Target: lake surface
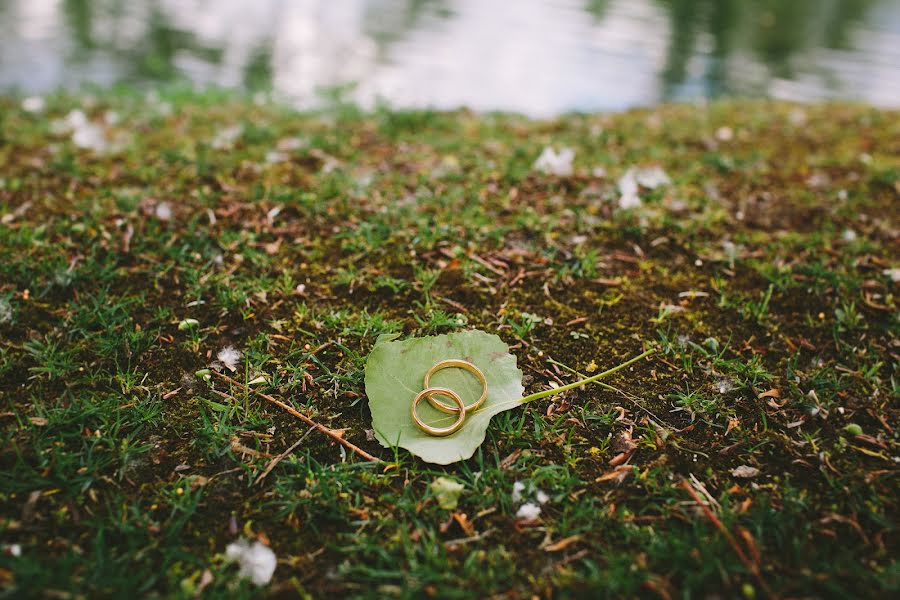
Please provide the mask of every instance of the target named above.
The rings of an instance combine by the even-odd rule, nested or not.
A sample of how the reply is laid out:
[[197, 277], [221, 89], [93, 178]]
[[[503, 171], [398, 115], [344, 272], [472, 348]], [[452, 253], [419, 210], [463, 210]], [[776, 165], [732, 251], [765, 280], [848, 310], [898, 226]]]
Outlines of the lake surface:
[[43, 93], [60, 88], [77, 89], [86, 84], [108, 85], [121, 82], [151, 88], [162, 82], [186, 80], [200, 84], [269, 92], [304, 108], [338, 97], [369, 107], [380, 101], [398, 107], [468, 107], [478, 110], [513, 110], [541, 117], [571, 110], [615, 110], [658, 103], [730, 96], [770, 97], [793, 100], [857, 99], [881, 106], [900, 107], [900, 0], [0, 0], [0, 92]]

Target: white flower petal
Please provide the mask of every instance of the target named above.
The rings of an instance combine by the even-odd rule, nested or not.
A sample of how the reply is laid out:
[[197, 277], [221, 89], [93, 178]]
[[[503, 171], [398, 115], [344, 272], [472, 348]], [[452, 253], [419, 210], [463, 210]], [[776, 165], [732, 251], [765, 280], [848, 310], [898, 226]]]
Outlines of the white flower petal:
[[521, 506], [516, 513], [516, 517], [526, 522], [534, 521], [541, 515], [541, 508], [538, 504], [530, 503], [526, 503]]
[[622, 209], [630, 209], [639, 207], [642, 203], [638, 195], [636, 194], [624, 194], [620, 197], [618, 205]]
[[43, 98], [39, 96], [32, 96], [25, 98], [22, 102], [22, 109], [26, 111], [26, 112], [35, 113], [43, 111], [45, 106], [45, 102]]
[[573, 175], [573, 170], [572, 163], [575, 156], [575, 151], [570, 148], [563, 148], [557, 153], [554, 148], [549, 146], [544, 148], [541, 154], [533, 165], [534, 169], [543, 173], [553, 175], [565, 177]]
[[231, 371], [235, 371], [238, 364], [242, 356], [242, 352], [232, 346], [228, 346], [217, 352], [217, 359], [227, 368]]
[[167, 221], [171, 220], [172, 216], [172, 210], [170, 204], [166, 202], [162, 202], [157, 204], [155, 208], [155, 215], [159, 220], [163, 221]]
[[230, 149], [234, 143], [243, 133], [243, 127], [240, 125], [235, 125], [221, 130], [216, 134], [211, 143], [211, 146], [215, 149], [219, 150]]
[[511, 497], [513, 502], [517, 502], [521, 501], [522, 497], [522, 493], [525, 489], [525, 484], [520, 481], [516, 481], [513, 486]]
[[242, 539], [237, 542], [228, 545], [226, 549], [226, 559], [230, 562], [239, 562], [239, 577], [250, 578], [256, 586], [263, 586], [270, 582], [276, 567], [277, 560], [274, 552], [268, 547], [257, 541], [251, 543], [247, 540]]
[[654, 189], [663, 185], [667, 185], [671, 183], [670, 179], [663, 169], [657, 166], [637, 170], [635, 176], [636, 180], [639, 185], [650, 189]]

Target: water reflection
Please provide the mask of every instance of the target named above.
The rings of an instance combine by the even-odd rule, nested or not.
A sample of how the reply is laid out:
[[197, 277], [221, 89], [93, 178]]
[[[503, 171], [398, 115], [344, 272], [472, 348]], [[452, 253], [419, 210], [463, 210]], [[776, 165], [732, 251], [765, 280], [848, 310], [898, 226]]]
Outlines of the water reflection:
[[38, 92], [90, 82], [105, 85], [121, 81], [143, 84], [181, 79], [252, 90], [269, 89], [302, 105], [315, 104], [325, 89], [340, 89], [347, 98], [370, 106], [381, 98], [394, 105], [516, 110], [532, 114], [550, 114], [566, 110], [617, 109], [662, 101], [734, 95], [762, 95], [801, 100], [848, 97], [883, 105], [900, 105], [900, 3], [892, 0], [557, 0], [305, 0], [0, 0], [0, 89]]

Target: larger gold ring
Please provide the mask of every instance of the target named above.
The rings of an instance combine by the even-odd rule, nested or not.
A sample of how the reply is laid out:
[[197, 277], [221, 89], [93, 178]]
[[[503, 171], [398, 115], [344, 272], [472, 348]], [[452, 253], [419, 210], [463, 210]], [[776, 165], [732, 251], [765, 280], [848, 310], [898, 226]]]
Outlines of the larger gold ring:
[[[423, 387], [429, 389], [430, 378], [438, 371], [447, 368], [461, 368], [471, 373], [478, 379], [482, 386], [483, 390], [481, 395], [478, 400], [471, 404], [464, 407], [466, 412], [474, 412], [486, 401], [488, 392], [488, 387], [486, 379], [481, 370], [473, 364], [467, 361], [459, 359], [447, 359], [439, 362], [432, 366], [430, 370], [425, 374], [424, 379]], [[436, 409], [442, 412], [450, 414], [455, 414], [460, 411], [455, 407], [443, 403], [435, 399], [434, 395], [443, 395], [454, 399], [446, 394], [441, 393], [427, 395], [428, 402]]]
[[[453, 434], [461, 428], [466, 418], [466, 408], [462, 400], [458, 394], [447, 388], [437, 387], [427, 388], [418, 393], [412, 403], [411, 414], [414, 421], [421, 430], [433, 436], [447, 436]], [[457, 405], [459, 409], [454, 409], [459, 415], [453, 425], [443, 428], [438, 428], [427, 425], [420, 419], [417, 413], [417, 407], [423, 398], [430, 398], [434, 394], [438, 394], [443, 395], [453, 400]]]

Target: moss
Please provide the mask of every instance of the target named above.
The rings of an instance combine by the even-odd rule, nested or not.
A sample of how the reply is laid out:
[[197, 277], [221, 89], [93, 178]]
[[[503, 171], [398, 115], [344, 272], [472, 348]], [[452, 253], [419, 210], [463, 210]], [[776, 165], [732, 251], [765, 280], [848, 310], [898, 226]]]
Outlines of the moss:
[[[190, 594], [210, 568], [216, 593], [233, 595], [339, 594], [365, 596], [726, 594], [764, 585], [779, 595], [887, 595], [896, 589], [897, 342], [896, 269], [900, 122], [897, 113], [850, 105], [799, 106], [767, 102], [732, 102], [531, 121], [515, 115], [341, 110], [307, 114], [218, 94], [210, 97], [173, 90], [160, 96], [169, 108], [126, 93], [108, 97], [53, 96], [44, 114], [24, 113], [15, 98], [0, 98], [4, 142], [0, 149], [0, 292], [13, 316], [0, 322], [1, 527], [6, 541], [23, 544], [23, 557], [0, 556], [0, 579], [18, 595], [42, 588], [92, 596], [127, 589], [170, 595]], [[371, 442], [362, 373], [366, 355], [380, 332], [432, 333], [472, 326], [500, 334], [516, 352], [530, 393], [656, 347], [658, 356], [609, 381], [616, 389], [586, 388], [496, 417], [480, 453], [465, 463], [438, 469]], [[268, 461], [308, 433], [304, 425], [255, 398], [195, 375], [227, 344], [243, 350], [237, 379], [266, 375], [268, 389], [391, 464], [365, 465], [314, 431], [258, 484]], [[240, 582], [217, 554], [238, 534], [267, 538], [281, 560], [272, 585], [261, 593]], [[107, 155], [81, 149], [51, 124], [78, 107], [99, 125], [111, 109], [121, 117], [104, 132], [128, 143]], [[666, 170], [672, 185], [642, 192], [642, 207], [620, 211], [615, 181], [628, 167], [655, 164]], [[757, 579], [680, 486], [686, 479], [706, 488], [720, 518], [760, 564]], [[516, 522], [512, 484], [528, 479], [551, 495], [537, 528]], [[575, 148], [575, 175], [561, 178], [533, 173], [530, 165], [546, 144]], [[436, 505], [428, 486], [439, 474], [466, 484], [455, 519]], [[614, 473], [619, 437], [627, 432], [637, 447], [625, 470]], [[749, 481], [731, 474], [741, 464], [760, 469]], [[217, 134], [237, 125], [232, 143], [214, 144]], [[200, 321], [196, 332], [178, 330], [185, 317]]]

